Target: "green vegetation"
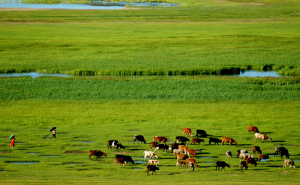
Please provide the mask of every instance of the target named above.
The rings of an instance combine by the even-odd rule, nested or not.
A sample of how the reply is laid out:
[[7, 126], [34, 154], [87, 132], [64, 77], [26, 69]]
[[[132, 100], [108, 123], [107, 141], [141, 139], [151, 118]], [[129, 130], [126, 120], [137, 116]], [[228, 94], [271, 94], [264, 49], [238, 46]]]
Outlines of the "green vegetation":
[[[34, 79], [27, 77], [13, 78], [0, 78], [0, 184], [182, 184], [299, 184], [300, 141], [298, 132], [300, 125], [300, 77], [266, 78], [253, 78], [220, 76], [216, 74], [234, 74], [246, 69], [267, 70], [275, 70], [284, 75], [300, 75], [299, 44], [299, 0], [264, 0], [260, 1], [248, 0], [173, 0], [168, 2], [181, 3], [181, 7], [138, 7], [121, 10], [63, 10], [1, 11], [5, 9], [0, 8], [0, 73], [36, 71], [47, 73], [62, 73], [80, 75], [68, 78], [52, 77], [41, 77]], [[191, 173], [187, 168], [175, 167], [176, 162], [171, 153], [159, 152], [160, 168], [156, 175], [146, 176], [146, 164], [137, 161], [147, 162], [143, 158], [143, 150], [150, 150], [149, 144], [155, 136], [162, 135], [174, 141], [176, 136], [182, 135], [181, 127], [190, 127], [195, 134], [196, 129], [203, 129], [212, 137], [220, 138], [224, 136], [231, 137], [237, 141], [237, 145], [229, 146], [208, 145], [208, 138], [204, 138], [205, 142], [198, 145], [188, 144], [189, 148], [198, 150], [197, 162], [200, 166]], [[235, 156], [231, 159], [224, 156], [228, 149], [235, 155], [238, 149], [246, 149], [251, 153], [254, 145], [260, 146], [265, 154], [271, 154], [270, 159], [246, 170], [241, 171], [238, 167], [240, 160]], [[272, 155], [276, 146], [284, 146], [290, 151], [290, 159], [295, 160], [297, 169], [282, 169], [283, 159]], [[256, 126], [274, 140], [262, 143], [258, 141], [255, 143], [253, 134], [247, 134], [247, 128], [251, 125]], [[136, 164], [114, 165], [115, 154], [123, 154], [135, 157]], [[107, 140], [118, 139], [126, 148], [119, 151], [107, 150]], [[109, 155], [100, 160], [88, 159], [88, 150], [100, 150]], [[219, 160], [225, 161], [232, 166], [222, 171], [215, 171], [215, 162]], [[148, 144], [133, 144], [133, 135], [143, 134]], [[11, 150], [9, 136], [16, 135], [16, 146]], [[53, 139], [49, 130], [53, 126], [57, 127], [57, 139]], [[55, 0], [47, 3], [71, 3], [79, 1]], [[11, 162], [39, 162], [34, 164], [15, 164]], [[91, 1], [80, 1], [87, 4]], [[200, 74], [211, 74], [204, 77]]]

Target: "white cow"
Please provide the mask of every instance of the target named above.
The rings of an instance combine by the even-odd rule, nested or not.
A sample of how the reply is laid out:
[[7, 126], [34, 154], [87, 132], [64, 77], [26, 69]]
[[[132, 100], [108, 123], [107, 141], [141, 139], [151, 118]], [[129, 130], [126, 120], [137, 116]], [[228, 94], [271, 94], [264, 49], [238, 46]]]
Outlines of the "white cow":
[[289, 159], [285, 159], [283, 164], [283, 168], [286, 168], [287, 164], [291, 165], [290, 166], [289, 168], [294, 167], [292, 168], [296, 168], [294, 161]]
[[156, 160], [148, 160], [148, 164], [154, 164], [156, 167], [158, 163], [159, 165], [160, 161]]
[[255, 136], [255, 143], [257, 139], [262, 139], [262, 142], [264, 142], [264, 140], [273, 140], [265, 134], [261, 133], [257, 133], [256, 131]]
[[154, 157], [158, 158], [157, 154], [156, 154], [152, 151], [144, 151], [144, 159], [148, 158], [146, 157], [149, 156], [149, 158], [153, 158], [154, 160]]

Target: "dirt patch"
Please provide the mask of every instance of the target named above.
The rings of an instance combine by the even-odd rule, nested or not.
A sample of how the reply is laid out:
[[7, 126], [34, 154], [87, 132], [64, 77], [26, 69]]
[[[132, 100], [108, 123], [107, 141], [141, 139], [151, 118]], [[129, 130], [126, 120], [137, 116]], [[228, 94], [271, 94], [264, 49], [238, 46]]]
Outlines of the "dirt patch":
[[66, 154], [76, 154], [85, 153], [89, 153], [86, 151], [65, 151]]

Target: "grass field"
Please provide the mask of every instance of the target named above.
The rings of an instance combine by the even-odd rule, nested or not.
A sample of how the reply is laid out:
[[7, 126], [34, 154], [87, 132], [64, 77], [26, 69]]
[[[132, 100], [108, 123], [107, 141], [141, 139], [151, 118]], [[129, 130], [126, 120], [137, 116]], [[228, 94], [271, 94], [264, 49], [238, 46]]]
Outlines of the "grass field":
[[[299, 75], [299, 1], [295, 0], [282, 1], [274, 0], [253, 1], [249, 0], [214, 1], [204, 0], [167, 1], [183, 4], [179, 7], [150, 7], [115, 10], [84, 11], [80, 10], [40, 10], [20, 11], [10, 10], [0, 8], [0, 73], [33, 71], [49, 73], [63, 73], [81, 75], [68, 78], [54, 77], [41, 77], [34, 79], [29, 77], [11, 78], [0, 78], [0, 184], [198, 184], [299, 184], [300, 141], [298, 132], [300, 125], [300, 77], [266, 78], [254, 78], [223, 76], [197, 76], [201, 74], [216, 74], [233, 73], [241, 69], [275, 70], [284, 75]], [[143, 151], [150, 150], [150, 144], [154, 136], [164, 136], [174, 142], [176, 136], [182, 136], [182, 127], [190, 127], [195, 134], [196, 129], [204, 129], [212, 138], [231, 137], [237, 141], [237, 145], [208, 145], [208, 138], [203, 138], [205, 142], [194, 146], [188, 143], [188, 147], [198, 151], [196, 160], [199, 166], [192, 173], [186, 168], [176, 167], [176, 161], [171, 152], [165, 153], [159, 150], [160, 169], [156, 175], [146, 175], [146, 162], [143, 158]], [[251, 155], [254, 145], [260, 146], [264, 154], [270, 154], [270, 160], [258, 162], [257, 167], [250, 166], [248, 170], [241, 171], [238, 167], [240, 160], [235, 156], [238, 149], [247, 149]], [[295, 160], [296, 168], [282, 168], [283, 158], [273, 155], [276, 146], [284, 146], [289, 150], [290, 158]], [[259, 139], [256, 143], [253, 133], [247, 135], [247, 128], [251, 125], [256, 126], [273, 140], [262, 143]], [[136, 164], [115, 165], [114, 160], [116, 153], [132, 156]], [[124, 145], [126, 149], [112, 150], [107, 148], [107, 140], [116, 139]], [[100, 150], [108, 154], [100, 160], [93, 157], [89, 161], [88, 150]], [[232, 166], [222, 171], [216, 171], [215, 162], [223, 160]], [[145, 137], [147, 144], [133, 144], [133, 136], [139, 134]], [[16, 134], [16, 146], [11, 150], [9, 137]], [[52, 126], [57, 126], [57, 139], [53, 139], [50, 130]], [[232, 151], [234, 158], [227, 158], [224, 153], [228, 150]]]

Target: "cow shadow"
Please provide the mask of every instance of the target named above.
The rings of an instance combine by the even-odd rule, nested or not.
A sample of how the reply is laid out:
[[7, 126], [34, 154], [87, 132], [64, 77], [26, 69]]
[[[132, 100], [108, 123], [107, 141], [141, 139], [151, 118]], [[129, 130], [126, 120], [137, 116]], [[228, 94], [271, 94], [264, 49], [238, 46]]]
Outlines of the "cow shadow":
[[273, 143], [285, 142], [287, 141], [270, 141]]

